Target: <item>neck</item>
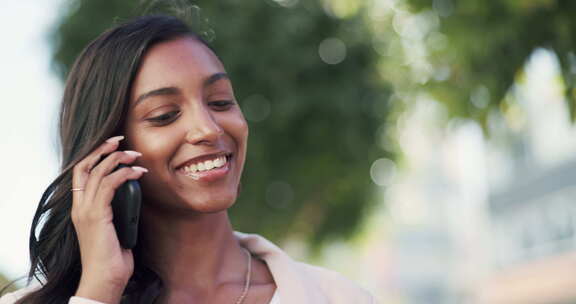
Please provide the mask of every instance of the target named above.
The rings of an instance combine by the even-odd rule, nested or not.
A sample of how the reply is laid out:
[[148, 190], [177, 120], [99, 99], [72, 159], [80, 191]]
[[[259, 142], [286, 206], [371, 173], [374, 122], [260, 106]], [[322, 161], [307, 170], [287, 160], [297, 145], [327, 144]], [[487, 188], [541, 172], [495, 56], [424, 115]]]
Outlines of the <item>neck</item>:
[[149, 210], [143, 210], [142, 217], [143, 222], [142, 231], [141, 246], [145, 263], [160, 276], [166, 289], [170, 292], [180, 290], [185, 290], [191, 293], [208, 295], [214, 293], [220, 285], [231, 283], [236, 284], [243, 283], [246, 270], [246, 256], [235, 237], [226, 211], [206, 214], [195, 214], [189, 217], [181, 217], [177, 218]]

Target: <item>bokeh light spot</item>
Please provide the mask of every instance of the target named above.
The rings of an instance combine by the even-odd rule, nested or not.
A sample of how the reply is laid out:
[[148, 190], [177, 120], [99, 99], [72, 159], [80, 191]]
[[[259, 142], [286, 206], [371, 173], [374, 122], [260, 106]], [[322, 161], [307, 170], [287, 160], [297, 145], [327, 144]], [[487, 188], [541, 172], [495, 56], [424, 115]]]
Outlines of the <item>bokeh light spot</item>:
[[248, 97], [242, 102], [242, 107], [243, 113], [247, 120], [254, 122], [259, 122], [264, 120], [270, 115], [271, 111], [271, 105], [268, 99], [261, 95], [256, 94]]
[[473, 105], [480, 109], [486, 108], [488, 105], [490, 101], [490, 91], [484, 86], [482, 85], [478, 87], [471, 93], [470, 100]]
[[328, 64], [338, 64], [342, 62], [346, 57], [347, 50], [345, 43], [341, 40], [337, 38], [327, 38], [320, 43], [319, 48], [319, 55], [322, 61]]
[[289, 8], [296, 6], [298, 4], [299, 0], [275, 0], [273, 1], [279, 4], [279, 5], [284, 7]]
[[396, 172], [396, 166], [394, 162], [389, 159], [382, 158], [373, 162], [370, 169], [370, 175], [372, 180], [376, 185], [381, 186], [387, 186], [391, 185], [395, 176]]
[[324, 10], [328, 15], [339, 18], [343, 19], [351, 17], [357, 14], [360, 8], [361, 1], [349, 0], [323, 0], [322, 2]]

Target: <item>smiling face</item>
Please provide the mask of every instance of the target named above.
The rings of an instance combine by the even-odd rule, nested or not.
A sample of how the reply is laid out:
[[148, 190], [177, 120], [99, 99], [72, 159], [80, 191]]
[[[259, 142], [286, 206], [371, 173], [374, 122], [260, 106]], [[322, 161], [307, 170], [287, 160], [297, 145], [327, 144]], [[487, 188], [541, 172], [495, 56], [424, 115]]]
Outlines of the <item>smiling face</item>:
[[229, 207], [235, 202], [245, 159], [248, 127], [235, 98], [231, 84], [220, 61], [207, 46], [193, 38], [187, 37], [156, 44], [147, 51], [132, 87], [129, 109], [125, 126], [126, 148], [143, 153], [136, 163], [150, 170], [140, 179], [146, 208], [179, 212], [186, 210], [197, 212], [217, 212]]

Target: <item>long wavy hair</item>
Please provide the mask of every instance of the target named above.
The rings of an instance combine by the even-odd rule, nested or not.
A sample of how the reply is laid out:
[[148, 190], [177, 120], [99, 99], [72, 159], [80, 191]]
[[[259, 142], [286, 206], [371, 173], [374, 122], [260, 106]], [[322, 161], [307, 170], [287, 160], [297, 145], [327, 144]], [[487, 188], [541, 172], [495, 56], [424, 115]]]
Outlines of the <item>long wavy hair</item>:
[[[29, 284], [34, 278], [42, 283], [40, 288], [26, 295], [17, 303], [36, 303], [40, 304], [57, 303], [67, 303], [78, 287], [82, 270], [78, 240], [71, 218], [72, 197], [71, 192], [73, 167], [107, 139], [122, 132], [128, 107], [131, 87], [140, 67], [143, 57], [151, 46], [166, 41], [184, 37], [192, 37], [209, 47], [205, 41], [188, 27], [186, 23], [175, 17], [163, 15], [152, 15], [137, 18], [106, 31], [89, 44], [76, 60], [67, 78], [59, 118], [59, 134], [61, 146], [61, 170], [59, 175], [49, 186], [42, 196], [34, 216], [30, 233], [29, 245], [31, 264], [27, 278]], [[124, 292], [122, 303], [153, 303], [163, 289], [160, 277], [142, 263], [139, 246], [133, 249], [135, 264], [134, 272]]]

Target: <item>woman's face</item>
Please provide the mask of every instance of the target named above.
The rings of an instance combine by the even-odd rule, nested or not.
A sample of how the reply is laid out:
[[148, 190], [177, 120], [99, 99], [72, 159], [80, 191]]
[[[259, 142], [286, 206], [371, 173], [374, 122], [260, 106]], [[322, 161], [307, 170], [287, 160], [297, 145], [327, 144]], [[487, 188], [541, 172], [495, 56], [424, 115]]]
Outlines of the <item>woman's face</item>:
[[136, 163], [150, 170], [140, 179], [146, 208], [179, 212], [184, 209], [199, 212], [217, 212], [229, 207], [235, 202], [245, 159], [248, 129], [245, 119], [236, 101], [231, 84], [220, 61], [208, 47], [194, 39], [187, 37], [154, 45], [144, 57], [142, 64], [133, 84], [125, 130], [127, 148], [143, 153]]

